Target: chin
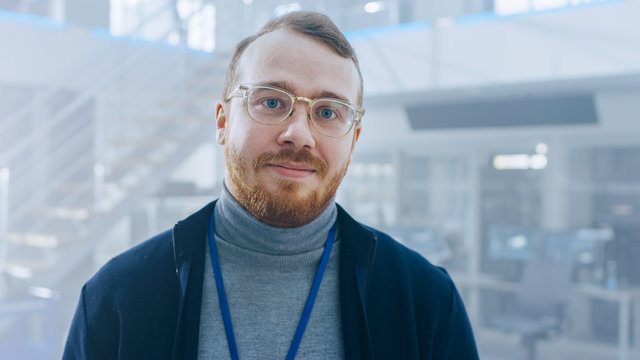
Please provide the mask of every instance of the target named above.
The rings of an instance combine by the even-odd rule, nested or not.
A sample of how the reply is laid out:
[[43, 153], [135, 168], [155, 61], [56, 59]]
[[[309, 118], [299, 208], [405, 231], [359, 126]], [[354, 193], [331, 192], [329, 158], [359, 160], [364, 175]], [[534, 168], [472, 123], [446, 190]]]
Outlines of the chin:
[[296, 193], [302, 197], [311, 193], [311, 189], [319, 187], [316, 185], [309, 184], [305, 181], [301, 181], [296, 179], [280, 179], [277, 184], [276, 187], [277, 190], [282, 191], [289, 193]]

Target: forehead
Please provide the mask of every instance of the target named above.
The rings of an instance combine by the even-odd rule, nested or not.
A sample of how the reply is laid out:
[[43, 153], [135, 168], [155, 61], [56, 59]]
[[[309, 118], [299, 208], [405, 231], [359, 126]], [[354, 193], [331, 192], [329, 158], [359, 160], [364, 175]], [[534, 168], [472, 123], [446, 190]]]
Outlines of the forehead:
[[283, 29], [279, 29], [264, 35], [255, 40], [245, 51], [239, 61], [240, 84], [286, 84], [297, 96], [318, 97], [324, 93], [334, 93], [352, 103], [356, 103], [359, 86], [359, 77], [355, 65], [351, 59], [342, 57], [333, 52], [327, 45], [309, 36]]

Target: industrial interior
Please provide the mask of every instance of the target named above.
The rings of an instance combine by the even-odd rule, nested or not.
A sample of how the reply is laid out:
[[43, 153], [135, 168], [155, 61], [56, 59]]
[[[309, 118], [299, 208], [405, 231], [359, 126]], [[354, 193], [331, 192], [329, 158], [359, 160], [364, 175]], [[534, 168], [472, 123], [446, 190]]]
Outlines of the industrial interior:
[[350, 167], [336, 198], [358, 221], [382, 230], [449, 272], [464, 300], [482, 359], [619, 360], [640, 359], [640, 33], [638, 0], [219, 0], [0, 0], [0, 357], [8, 359], [59, 359], [82, 284], [112, 257], [166, 229], [220, 195], [225, 164], [224, 149], [215, 143], [215, 104], [220, 98], [226, 70], [236, 43], [256, 31], [271, 17], [298, 10], [316, 10], [331, 16], [357, 51], [364, 80], [364, 126]]

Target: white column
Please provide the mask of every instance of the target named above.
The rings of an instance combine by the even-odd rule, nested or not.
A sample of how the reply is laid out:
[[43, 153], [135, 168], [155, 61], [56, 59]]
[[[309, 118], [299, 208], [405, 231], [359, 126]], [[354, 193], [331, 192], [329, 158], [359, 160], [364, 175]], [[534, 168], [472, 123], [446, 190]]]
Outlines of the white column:
[[106, 127], [109, 107], [107, 94], [105, 95], [96, 97], [95, 104], [94, 148], [93, 190], [94, 194], [94, 201], [93, 205], [94, 211], [101, 211], [105, 210], [104, 187], [104, 182], [106, 170], [105, 166], [106, 146], [106, 139], [108, 135]]
[[53, 0], [51, 3], [51, 16], [54, 20], [59, 21], [61, 22], [67, 20], [65, 19], [66, 7], [66, 1], [64, 0]]
[[465, 246], [468, 251], [468, 267], [467, 271], [470, 281], [468, 300], [467, 306], [471, 323], [475, 327], [480, 326], [480, 293], [479, 289], [476, 285], [479, 281], [482, 246], [481, 245], [481, 181], [480, 181], [482, 158], [483, 154], [475, 152], [469, 154], [468, 191], [468, 199], [466, 215], [465, 238]]
[[8, 258], [7, 253], [9, 209], [9, 187], [10, 173], [9, 168], [3, 166], [0, 170], [0, 301], [6, 297], [6, 286], [4, 274]]
[[634, 293], [631, 300], [633, 304], [633, 311], [634, 327], [633, 331], [634, 335], [634, 345], [633, 350], [636, 355], [640, 358], [640, 299], [637, 293]]
[[631, 311], [630, 313], [631, 300], [631, 296], [629, 293], [625, 293], [620, 299], [619, 305], [618, 332], [619, 330], [618, 339], [618, 360], [626, 360], [630, 359], [629, 355], [630, 339]]
[[31, 131], [38, 134], [34, 140], [31, 147], [34, 150], [29, 160], [32, 167], [30, 175], [31, 185], [34, 189], [38, 189], [34, 193], [36, 197], [36, 206], [43, 207], [47, 205], [49, 200], [49, 193], [51, 189], [48, 185], [47, 179], [51, 176], [49, 169], [49, 156], [50, 152], [49, 139], [53, 130], [50, 129], [43, 132], [39, 131], [45, 124], [51, 114], [43, 91], [36, 93], [37, 101], [32, 113], [31, 122]]
[[0, 170], [0, 241], [2, 241], [2, 252], [0, 252], [0, 262], [5, 260], [4, 256], [5, 244], [6, 236], [8, 232], [8, 228], [9, 200], [9, 190], [10, 170], [6, 167], [2, 167]]
[[389, 24], [393, 26], [393, 25], [397, 25], [399, 22], [399, 5], [397, 0], [393, 0], [389, 2]]
[[547, 230], [561, 230], [569, 227], [569, 194], [568, 190], [569, 174], [569, 162], [568, 149], [560, 143], [562, 141], [556, 141], [549, 144], [547, 157], [548, 161], [547, 166], [543, 171], [543, 177], [541, 193], [542, 197], [542, 227]]

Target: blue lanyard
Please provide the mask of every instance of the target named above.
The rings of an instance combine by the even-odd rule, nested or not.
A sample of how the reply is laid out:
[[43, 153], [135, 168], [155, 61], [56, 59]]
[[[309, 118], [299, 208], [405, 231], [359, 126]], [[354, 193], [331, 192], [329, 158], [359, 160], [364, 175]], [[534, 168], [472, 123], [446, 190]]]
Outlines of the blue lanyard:
[[[214, 276], [222, 315], [230, 354], [233, 360], [239, 360], [238, 352], [231, 320], [230, 312], [226, 296], [214, 235], [214, 215], [215, 211], [213, 211], [210, 218], [209, 225], [208, 240]], [[315, 277], [299, 323], [286, 358], [288, 360], [293, 360], [295, 357], [311, 314], [321, 281], [327, 265], [334, 241], [335, 223], [330, 229], [321, 261]]]

